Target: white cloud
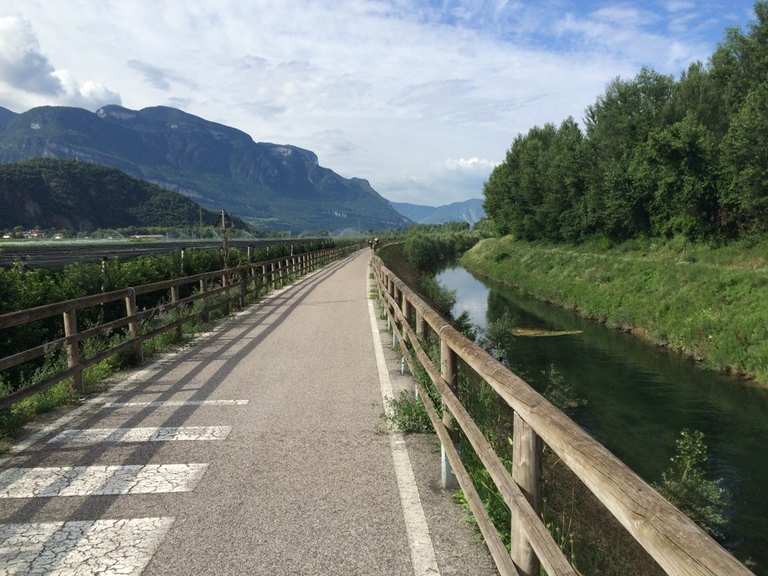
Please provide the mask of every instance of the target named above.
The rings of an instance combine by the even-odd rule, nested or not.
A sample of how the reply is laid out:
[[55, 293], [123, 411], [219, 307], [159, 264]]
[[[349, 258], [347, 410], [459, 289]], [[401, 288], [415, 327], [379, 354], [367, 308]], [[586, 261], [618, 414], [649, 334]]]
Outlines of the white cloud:
[[101, 83], [90, 80], [79, 82], [73, 78], [68, 70], [58, 70], [53, 73], [60, 82], [64, 90], [64, 94], [58, 100], [59, 103], [94, 110], [109, 104], [121, 104], [121, 98], [119, 94], [111, 90]]
[[[619, 56], [638, 67], [643, 66], [654, 67], [665, 73], [675, 73], [693, 61], [706, 59], [711, 47], [704, 42], [685, 39], [677, 39], [664, 34], [653, 26], [659, 17], [647, 12], [624, 6], [614, 6], [600, 9], [586, 16], [567, 14], [556, 23], [555, 30], [561, 35], [572, 35], [581, 39], [585, 47], [591, 49], [597, 53], [603, 52]], [[684, 15], [678, 15], [676, 19], [678, 32], [683, 32], [688, 23]]]
[[60, 94], [63, 90], [60, 82], [54, 73], [54, 68], [42, 52], [29, 22], [23, 18], [9, 16], [0, 18], [0, 81], [15, 89], [32, 93], [53, 96]]
[[93, 110], [105, 104], [120, 103], [121, 99], [119, 94], [107, 88], [104, 84], [91, 80], [80, 82], [66, 69], [56, 69], [45, 54], [41, 51], [38, 39], [29, 20], [16, 16], [0, 17], [0, 98], [11, 107], [19, 111], [20, 106], [30, 107], [45, 104], [61, 104], [84, 107]]
[[474, 157], [465, 158], [449, 159], [445, 161], [445, 166], [450, 169], [455, 170], [480, 170], [485, 171], [492, 170], [499, 163], [484, 158]]
[[[117, 2], [26, 0], [13, 8], [35, 30], [30, 44], [43, 59], [38, 71], [59, 80], [60, 93], [43, 95], [0, 83], [0, 101], [26, 106], [80, 101], [92, 110], [98, 102], [121, 99], [131, 109], [166, 103], [248, 132], [257, 140], [290, 143], [317, 151], [323, 163], [345, 175], [365, 177], [381, 192], [396, 198], [435, 204], [479, 196], [494, 159], [501, 158], [517, 133], [544, 122], [559, 122], [569, 114], [580, 120], [584, 110], [616, 75], [632, 76], [642, 64], [653, 64], [667, 71], [704, 52], [700, 44], [666, 37], [653, 29], [652, 16], [627, 4], [607, 5], [593, 14], [564, 16], [561, 2], [530, 3], [518, 1], [448, 0], [437, 4], [424, 0], [251, 0], [201, 0], [189, 3], [148, 0]], [[570, 42], [561, 52], [536, 39], [544, 35]], [[73, 78], [90, 78], [97, 82], [77, 82]]]

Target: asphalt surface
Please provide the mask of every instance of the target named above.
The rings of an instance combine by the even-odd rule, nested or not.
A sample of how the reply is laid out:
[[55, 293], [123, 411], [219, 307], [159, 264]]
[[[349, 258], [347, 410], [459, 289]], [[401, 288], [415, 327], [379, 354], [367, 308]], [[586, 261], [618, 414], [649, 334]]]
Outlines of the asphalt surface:
[[[328, 267], [224, 322], [217, 330], [116, 385], [95, 400], [58, 420], [52, 418], [0, 465], [0, 574], [34, 574], [267, 575], [413, 575], [411, 548], [383, 410], [368, 309], [367, 250]], [[405, 440], [440, 574], [496, 574], [487, 552], [459, 506], [439, 486], [439, 447], [432, 435], [408, 436]], [[386, 363], [396, 389], [412, 385], [398, 373], [399, 357], [385, 345]]]

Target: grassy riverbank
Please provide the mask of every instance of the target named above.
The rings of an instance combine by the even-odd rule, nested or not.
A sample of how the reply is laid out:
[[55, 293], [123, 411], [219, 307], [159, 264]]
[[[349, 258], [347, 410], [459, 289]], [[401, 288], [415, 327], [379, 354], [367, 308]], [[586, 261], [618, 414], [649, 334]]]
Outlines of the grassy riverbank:
[[676, 241], [662, 243], [646, 240], [611, 246], [595, 242], [578, 246], [524, 242], [508, 237], [483, 240], [462, 257], [462, 264], [472, 272], [503, 284], [516, 286], [537, 298], [563, 306], [622, 330], [628, 330], [651, 341], [681, 352], [699, 360], [709, 367], [751, 377], [764, 384], [768, 383], [768, 261], [765, 243], [739, 243], [716, 248]]

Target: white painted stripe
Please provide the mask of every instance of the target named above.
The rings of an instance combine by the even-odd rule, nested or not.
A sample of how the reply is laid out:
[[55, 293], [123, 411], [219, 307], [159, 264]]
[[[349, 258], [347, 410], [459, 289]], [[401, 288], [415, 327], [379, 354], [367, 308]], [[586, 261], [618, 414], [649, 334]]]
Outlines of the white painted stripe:
[[[390, 444], [411, 555], [412, 565], [415, 576], [435, 575], [439, 576], [440, 572], [424, 511], [421, 503], [415, 478], [403, 435], [398, 433], [389, 433]], [[383, 401], [386, 408], [393, 397], [393, 390], [385, 359], [373, 300], [368, 299], [370, 321], [377, 367]], [[366, 274], [366, 294], [370, 293], [374, 287]]]
[[81, 496], [185, 492], [193, 491], [207, 469], [208, 464], [179, 464], [151, 465], [112, 465], [24, 468], [10, 468], [0, 472], [0, 498], [22, 498], [68, 496]]
[[192, 426], [188, 427], [155, 427], [78, 429], [64, 430], [47, 442], [57, 444], [90, 444], [106, 442], [113, 443], [180, 441], [202, 441], [225, 440], [232, 428], [228, 426]]
[[2, 563], [0, 575], [30, 575], [70, 576], [85, 575], [114, 576], [139, 575], [156, 551], [174, 521], [171, 517], [119, 519], [0, 525], [0, 556]]
[[171, 407], [194, 406], [240, 406], [247, 405], [250, 401], [243, 399], [236, 400], [208, 400], [166, 401], [145, 401], [123, 402], [106, 402], [99, 400], [95, 400], [89, 403], [107, 408], [136, 407], [140, 408], [145, 407]]

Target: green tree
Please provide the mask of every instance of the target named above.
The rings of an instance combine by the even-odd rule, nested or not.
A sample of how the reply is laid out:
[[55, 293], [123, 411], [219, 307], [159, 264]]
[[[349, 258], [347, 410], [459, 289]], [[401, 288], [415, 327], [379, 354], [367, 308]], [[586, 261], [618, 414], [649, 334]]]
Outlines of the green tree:
[[768, 82], [765, 82], [749, 93], [738, 113], [733, 117], [727, 134], [722, 144], [722, 179], [721, 202], [723, 206], [723, 221], [730, 229], [757, 228], [764, 230], [768, 229], [767, 221], [768, 213], [768, 136]]
[[713, 160], [714, 145], [707, 130], [691, 114], [675, 124], [652, 132], [645, 143], [639, 147], [630, 168], [630, 173], [634, 188], [641, 191], [640, 196], [648, 199], [647, 208], [653, 233], [668, 236], [682, 234], [691, 237], [700, 237], [712, 234], [715, 230], [718, 211], [716, 172]]
[[674, 81], [672, 77], [660, 74], [644, 68], [633, 80], [625, 81], [618, 79], [611, 83], [603, 96], [587, 109], [586, 125], [593, 168], [588, 176], [587, 211], [591, 228], [615, 238], [621, 239], [648, 232], [650, 227], [645, 190], [634, 186], [628, 175], [629, 167], [638, 147], [644, 143], [652, 131], [666, 125], [669, 115], [669, 104], [673, 93]]

